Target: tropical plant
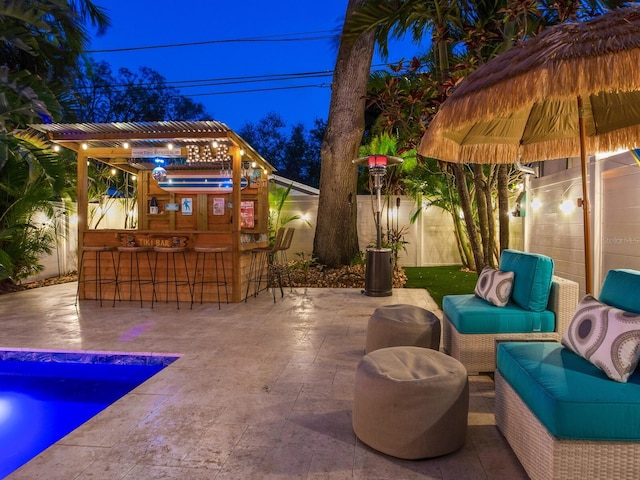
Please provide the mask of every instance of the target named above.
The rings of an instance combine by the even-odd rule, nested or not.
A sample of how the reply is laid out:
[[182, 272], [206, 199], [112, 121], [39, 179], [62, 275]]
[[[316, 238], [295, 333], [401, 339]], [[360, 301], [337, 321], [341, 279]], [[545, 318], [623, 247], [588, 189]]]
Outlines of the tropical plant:
[[[272, 244], [275, 239], [276, 232], [287, 225], [291, 222], [297, 220], [303, 220], [302, 216], [298, 214], [285, 213], [285, 205], [292, 188], [292, 184], [285, 188], [272, 183], [269, 189], [269, 236], [270, 244]], [[310, 227], [311, 223], [307, 220], [303, 221]]]
[[53, 152], [37, 138], [26, 133], [27, 124], [53, 120], [59, 117], [61, 107], [66, 101], [68, 88], [76, 71], [77, 60], [88, 41], [87, 31], [83, 22], [88, 21], [102, 30], [109, 24], [102, 8], [96, 6], [89, 0], [55, 0], [27, 1], [9, 0], [0, 3], [0, 56], [3, 64], [0, 68], [0, 280], [17, 281], [39, 270], [39, 254], [51, 250], [56, 235], [42, 228], [43, 224], [33, 217], [39, 211], [51, 214], [50, 200], [61, 198], [69, 184], [69, 169], [66, 157]]
[[37, 214], [42, 213], [51, 218], [53, 217], [52, 198], [60, 198], [64, 191], [65, 183], [65, 166], [57, 155], [53, 154], [39, 139], [26, 135], [0, 133], [0, 142], [5, 145], [7, 154], [0, 170], [0, 280], [10, 279], [14, 283], [41, 270], [39, 259], [41, 254], [51, 252], [55, 239], [54, 233], [45, 222], [38, 220]]
[[[352, 40], [366, 33], [373, 33], [382, 53], [386, 52], [389, 39], [411, 33], [415, 39], [431, 38], [433, 50], [426, 57], [391, 67], [391, 73], [378, 74], [371, 79], [369, 107], [381, 113], [374, 127], [382, 131], [393, 131], [406, 145], [416, 145], [430, 119], [460, 79], [494, 56], [509, 48], [513, 43], [537, 32], [546, 26], [572, 18], [580, 18], [601, 12], [609, 5], [617, 5], [621, 2], [575, 2], [568, 0], [556, 2], [536, 2], [528, 0], [504, 0], [497, 2], [466, 0], [461, 2], [410, 0], [391, 2], [383, 0], [369, 0], [347, 20], [344, 37]], [[495, 261], [498, 251], [496, 244], [495, 210], [498, 209], [500, 249], [506, 248], [508, 239], [508, 190], [510, 166], [490, 167], [473, 166], [468, 168], [458, 164], [442, 165], [449, 186], [455, 188], [467, 235], [457, 237], [470, 245], [471, 254], [468, 263], [478, 269]], [[467, 250], [462, 243], [461, 252]]]

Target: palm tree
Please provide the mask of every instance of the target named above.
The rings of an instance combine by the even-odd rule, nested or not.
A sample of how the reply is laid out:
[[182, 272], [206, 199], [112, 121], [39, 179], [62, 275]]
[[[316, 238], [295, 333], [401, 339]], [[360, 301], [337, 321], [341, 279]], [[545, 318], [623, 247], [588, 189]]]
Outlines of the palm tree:
[[60, 113], [60, 101], [66, 98], [66, 86], [71, 84], [77, 60], [88, 41], [88, 35], [83, 22], [88, 20], [102, 31], [109, 23], [101, 7], [97, 7], [89, 0], [54, 0], [32, 1], [8, 0], [0, 3], [0, 56], [4, 64], [0, 68], [0, 279], [18, 280], [37, 271], [39, 254], [50, 250], [54, 238], [37, 225], [33, 217], [34, 212], [50, 209], [49, 201], [60, 197], [67, 182], [69, 170], [63, 158], [57, 155], [38, 139], [25, 133], [28, 123], [54, 120]]
[[[430, 70], [428, 74], [436, 86], [429, 86], [432, 103], [424, 111], [422, 121], [426, 126], [437, 109], [437, 104], [444, 101], [461, 74], [469, 73], [486, 61], [508, 48], [516, 41], [521, 40], [547, 26], [567, 19], [593, 15], [621, 2], [605, 2], [601, 1], [579, 2], [564, 0], [556, 2], [532, 2], [528, 0], [503, 0], [496, 2], [486, 2], [479, 0], [464, 0], [460, 2], [445, 0], [426, 1], [422, 0], [408, 0], [397, 2], [381, 0], [369, 0], [349, 18], [345, 29], [347, 38], [355, 38], [366, 32], [373, 32], [382, 52], [386, 52], [389, 39], [411, 33], [416, 40], [430, 35], [433, 47], [429, 60]], [[493, 194], [497, 184], [500, 228], [500, 248], [506, 248], [508, 239], [508, 167], [485, 167], [475, 166], [471, 168], [474, 193], [469, 190], [468, 173], [461, 164], [449, 165], [463, 213], [475, 266], [479, 270], [486, 264], [493, 263], [496, 257]], [[386, 118], [381, 127], [398, 127]], [[415, 145], [419, 139], [413, 137], [406, 142]], [[407, 115], [415, 119], [415, 111], [407, 111]]]

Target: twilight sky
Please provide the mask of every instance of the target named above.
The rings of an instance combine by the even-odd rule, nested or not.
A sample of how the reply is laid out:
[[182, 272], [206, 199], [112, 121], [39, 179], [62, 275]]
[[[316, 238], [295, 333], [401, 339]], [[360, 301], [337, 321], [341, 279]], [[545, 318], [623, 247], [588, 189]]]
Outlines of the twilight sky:
[[[213, 119], [224, 122], [237, 131], [247, 122], [256, 122], [272, 111], [279, 113], [289, 126], [301, 122], [310, 128], [316, 117], [326, 119], [329, 110], [331, 76], [338, 47], [338, 36], [346, 10], [347, 0], [276, 0], [269, 2], [254, 0], [93, 0], [107, 9], [112, 25], [104, 36], [93, 36], [89, 48], [93, 58], [109, 62], [114, 71], [123, 66], [137, 73], [139, 66], [148, 66], [162, 74], [169, 83], [196, 101], [203, 103]], [[410, 41], [391, 42], [389, 60], [385, 62], [376, 54], [372, 63], [380, 69], [385, 64], [420, 53], [424, 50]], [[159, 48], [136, 48], [193, 43], [202, 44]], [[102, 53], [98, 50], [121, 50]]]

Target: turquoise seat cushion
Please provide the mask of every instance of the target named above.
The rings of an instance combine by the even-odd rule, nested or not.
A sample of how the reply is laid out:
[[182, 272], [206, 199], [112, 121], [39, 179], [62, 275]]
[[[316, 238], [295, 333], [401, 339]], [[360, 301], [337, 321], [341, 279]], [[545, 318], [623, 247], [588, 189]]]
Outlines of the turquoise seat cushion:
[[607, 377], [601, 370], [556, 342], [501, 342], [497, 350], [497, 369], [550, 433], [559, 438], [579, 440], [640, 441], [640, 374], [636, 370], [627, 383], [615, 382]]
[[640, 314], [640, 271], [625, 269], [616, 269], [608, 272], [603, 283], [599, 298], [600, 302], [616, 307], [622, 310]]
[[526, 310], [541, 312], [547, 308], [554, 268], [553, 260], [548, 256], [523, 252], [509, 249], [505, 249], [501, 254], [500, 263], [500, 270], [514, 272], [514, 278], [511, 296], [511, 300]]
[[482, 299], [472, 294], [452, 295], [443, 297], [443, 312], [459, 332], [465, 334], [525, 333], [536, 332], [553, 332], [555, 328], [555, 316], [553, 312], [546, 310], [539, 312], [525, 310], [511, 302], [503, 307], [497, 307]]

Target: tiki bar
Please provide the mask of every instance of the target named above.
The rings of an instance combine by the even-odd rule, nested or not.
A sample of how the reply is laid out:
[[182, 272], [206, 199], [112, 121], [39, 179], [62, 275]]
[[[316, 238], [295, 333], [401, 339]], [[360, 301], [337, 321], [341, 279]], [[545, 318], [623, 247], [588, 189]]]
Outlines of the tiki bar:
[[[239, 136], [222, 123], [216, 121], [90, 124], [49, 124], [32, 126], [54, 144], [55, 149], [63, 147], [77, 153], [78, 211], [78, 299], [98, 299], [106, 304], [118, 300], [135, 300], [141, 303], [176, 302], [178, 309], [183, 302], [239, 302], [245, 299], [248, 289], [252, 250], [268, 246], [268, 178], [274, 168]], [[88, 220], [90, 196], [89, 160], [100, 162], [113, 171], [127, 172], [136, 181], [133, 228], [91, 228]]]

